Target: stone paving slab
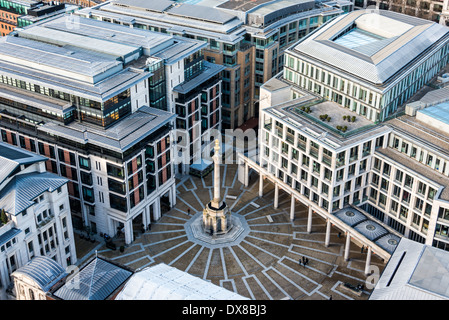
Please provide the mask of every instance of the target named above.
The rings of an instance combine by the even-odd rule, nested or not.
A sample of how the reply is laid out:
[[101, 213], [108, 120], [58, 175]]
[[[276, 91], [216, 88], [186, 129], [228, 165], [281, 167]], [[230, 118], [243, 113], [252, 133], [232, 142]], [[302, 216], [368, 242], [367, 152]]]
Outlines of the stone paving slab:
[[[364, 300], [368, 298], [369, 291], [361, 297], [351, 296], [338, 289], [340, 284], [346, 282], [357, 284], [365, 280], [364, 270], [366, 254], [361, 254], [359, 248], [352, 243], [349, 262], [343, 260], [344, 237], [338, 238], [336, 229], [332, 228], [329, 248], [324, 245], [326, 225], [324, 220], [314, 214], [312, 222], [312, 233], [306, 233], [308, 209], [299, 203], [295, 204], [295, 220], [290, 222], [290, 195], [280, 190], [278, 209], [273, 208], [274, 186], [268, 182], [264, 182], [264, 197], [258, 198], [259, 179], [256, 173], [251, 173], [249, 187], [244, 187], [237, 179], [237, 165], [222, 165], [220, 169], [223, 178], [221, 193], [232, 212], [237, 213], [246, 221], [244, 237], [237, 242], [219, 247], [207, 246], [200, 242], [187, 236], [186, 228], [197, 212], [202, 212], [203, 205], [211, 200], [213, 173], [203, 178], [187, 177], [177, 181], [177, 204], [158, 221], [152, 223], [151, 229], [137, 237], [134, 242], [126, 247], [124, 252], [113, 251], [103, 246], [97, 251], [102, 255], [135, 269], [147, 267], [162, 262], [252, 299], [265, 300], [293, 299], [316, 300], [329, 299], [330, 295], [336, 300]], [[379, 267], [380, 273], [386, 264], [373, 254], [372, 264]], [[309, 259], [308, 267], [300, 266], [297, 260], [306, 255]], [[235, 199], [226, 198], [226, 195], [234, 195]], [[274, 222], [269, 222], [268, 214]], [[89, 251], [90, 246], [83, 251]]]

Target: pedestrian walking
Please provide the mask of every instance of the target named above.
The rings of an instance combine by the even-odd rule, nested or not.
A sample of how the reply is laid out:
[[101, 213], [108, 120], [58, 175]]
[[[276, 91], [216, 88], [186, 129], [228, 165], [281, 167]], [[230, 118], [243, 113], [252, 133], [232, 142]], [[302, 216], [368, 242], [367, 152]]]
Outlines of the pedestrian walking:
[[338, 238], [342, 237], [341, 236], [341, 232], [338, 232]]
[[330, 295], [329, 300], [332, 300], [332, 295]]
[[305, 260], [305, 265], [307, 265], [309, 261], [307, 257]]
[[362, 245], [361, 249], [361, 253], [365, 252], [364, 251], [364, 245]]

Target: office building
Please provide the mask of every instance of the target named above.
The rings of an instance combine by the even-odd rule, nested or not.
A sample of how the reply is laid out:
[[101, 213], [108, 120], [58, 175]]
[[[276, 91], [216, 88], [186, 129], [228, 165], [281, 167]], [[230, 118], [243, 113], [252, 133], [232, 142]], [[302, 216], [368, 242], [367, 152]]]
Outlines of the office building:
[[441, 17], [444, 13], [444, 3], [447, 3], [447, 0], [424, 0], [420, 1], [410, 0], [405, 1], [395, 0], [388, 1], [384, 0], [355, 0], [354, 4], [357, 9], [373, 8], [376, 7], [382, 10], [387, 10], [408, 15], [433, 21], [434, 22], [441, 23]]
[[[261, 109], [258, 159], [239, 155], [240, 180], [247, 185], [249, 167], [258, 172], [260, 177], [259, 192], [263, 197], [263, 185], [267, 180], [275, 185], [275, 201], [281, 189], [292, 196], [291, 216], [293, 220], [295, 203], [299, 202], [309, 209], [308, 230], [311, 230], [312, 217], [316, 214], [341, 230], [362, 245], [366, 245], [379, 255], [390, 246], [396, 247], [399, 238], [403, 237], [448, 250], [448, 208], [447, 187], [448, 183], [447, 150], [447, 88], [431, 92], [410, 105], [408, 99], [420, 88], [438, 75], [447, 62], [448, 28], [429, 21], [381, 11], [378, 18], [369, 10], [361, 10], [340, 17], [286, 50], [286, 64], [282, 73], [266, 82], [261, 89]], [[370, 229], [369, 242], [364, 243], [358, 233]], [[389, 32], [398, 32], [400, 25], [404, 28], [400, 35], [386, 37]], [[383, 22], [367, 32], [367, 26], [373, 27], [373, 21]], [[425, 39], [415, 35], [426, 35], [429, 30], [435, 31]], [[393, 236], [386, 240], [385, 229]], [[408, 53], [407, 60], [404, 52], [400, 53], [405, 47]], [[374, 37], [381, 32], [385, 37]], [[372, 222], [366, 223], [367, 216]]]
[[283, 77], [299, 86], [337, 103], [374, 122], [384, 121], [443, 68], [448, 63], [448, 28], [430, 21], [382, 10], [374, 12], [370, 10], [358, 10], [337, 18], [310, 36], [290, 47], [286, 52], [286, 64]]
[[0, 35], [4, 36], [15, 30], [15, 28], [20, 28], [55, 16], [73, 12], [80, 7], [76, 5], [56, 4], [52, 2], [48, 3], [34, 0], [9, 0], [0, 2]]
[[[175, 123], [184, 117], [189, 120], [188, 128], [195, 127], [198, 133], [192, 143], [200, 140], [202, 107], [207, 105], [206, 116], [219, 111], [220, 68], [210, 63], [197, 64], [203, 43], [189, 39], [177, 38], [167, 35], [81, 18], [73, 20], [73, 24], [67, 24], [64, 16], [24, 28], [1, 40], [1, 132], [3, 141], [48, 157], [46, 169], [69, 179], [68, 186], [73, 223], [77, 229], [87, 228], [93, 234], [115, 235], [118, 230], [123, 232], [126, 244], [133, 241], [134, 233], [145, 229], [176, 203], [174, 132]], [[179, 117], [170, 110], [161, 110], [157, 104], [150, 106], [157, 88], [166, 88], [167, 97], [165, 109], [189, 106]], [[170, 96], [171, 85], [178, 87], [180, 96]], [[196, 76], [179, 82], [185, 71]], [[171, 75], [170, 62], [179, 70]], [[192, 62], [191, 69], [182, 63], [186, 61]], [[217, 117], [211, 122], [217, 125]]]
[[329, 2], [301, 1], [277, 1], [273, 3], [262, 1], [200, 1], [193, 4], [181, 1], [158, 1], [118, 0], [106, 2], [96, 6], [78, 11], [77, 15], [118, 24], [201, 40], [207, 44], [203, 51], [206, 60], [227, 67], [223, 72], [222, 93], [222, 129], [237, 128], [247, 121], [258, 117], [258, 106], [259, 88], [261, 84], [283, 69], [283, 48], [315, 29], [329, 19], [346, 11], [352, 10], [352, 3], [343, 1]]

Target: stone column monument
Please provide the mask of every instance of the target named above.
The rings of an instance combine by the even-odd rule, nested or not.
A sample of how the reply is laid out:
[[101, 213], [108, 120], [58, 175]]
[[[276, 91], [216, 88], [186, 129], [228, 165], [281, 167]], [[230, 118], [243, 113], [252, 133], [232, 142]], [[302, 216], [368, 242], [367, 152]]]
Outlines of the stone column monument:
[[214, 179], [213, 183], [214, 187], [213, 198], [206, 206], [203, 211], [203, 223], [202, 223], [204, 232], [213, 235], [218, 235], [227, 233], [232, 227], [231, 215], [225, 202], [221, 200], [220, 191], [221, 180], [220, 177], [220, 167], [221, 157], [219, 152], [220, 148], [218, 138], [215, 142], [215, 146], [214, 148], [215, 152], [213, 157], [214, 165]]

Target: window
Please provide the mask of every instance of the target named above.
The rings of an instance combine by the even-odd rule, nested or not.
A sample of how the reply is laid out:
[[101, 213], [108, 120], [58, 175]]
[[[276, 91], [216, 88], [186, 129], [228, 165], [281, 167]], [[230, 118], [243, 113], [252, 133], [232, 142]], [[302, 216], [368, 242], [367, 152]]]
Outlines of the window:
[[405, 186], [411, 188], [413, 184], [413, 178], [410, 176], [406, 174], [405, 181]]
[[436, 190], [430, 187], [429, 186], [428, 195], [428, 199], [433, 200], [436, 192]]
[[399, 170], [396, 170], [396, 174], [395, 179], [397, 181], [402, 182], [403, 178], [403, 172]]
[[302, 161], [302, 165], [303, 165], [307, 167], [309, 166], [309, 157], [304, 155], [303, 156]]
[[85, 158], [80, 156], [78, 157], [79, 159], [79, 166], [83, 169], [85, 169], [90, 170], [91, 166], [90, 168], [90, 160], [89, 158]]
[[449, 209], [445, 208], [440, 208], [439, 211], [438, 217], [439, 219], [448, 220], [449, 222]]

